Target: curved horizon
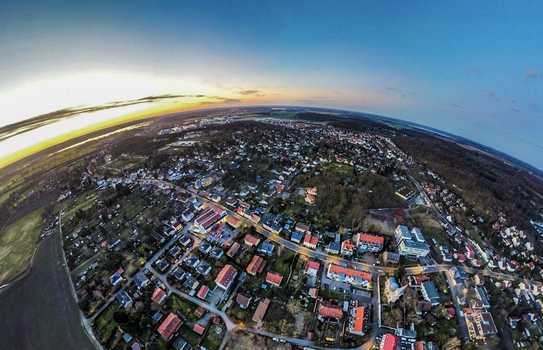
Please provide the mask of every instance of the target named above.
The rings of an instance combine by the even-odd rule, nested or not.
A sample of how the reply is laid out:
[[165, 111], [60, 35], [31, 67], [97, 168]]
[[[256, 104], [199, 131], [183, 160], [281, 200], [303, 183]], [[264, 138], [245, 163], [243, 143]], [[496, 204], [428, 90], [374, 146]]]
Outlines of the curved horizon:
[[[128, 124], [185, 112], [194, 112], [214, 110], [252, 108], [286, 108], [309, 109], [332, 112], [341, 113], [340, 117], [346, 117], [346, 114], [361, 116], [382, 122], [395, 122], [425, 132], [446, 136], [452, 143], [452, 138], [461, 139], [475, 144], [477, 149], [488, 154], [488, 148], [493, 152], [491, 156], [496, 157], [511, 164], [512, 159], [516, 162], [515, 166], [520, 166], [526, 170], [532, 172], [537, 171], [539, 176], [543, 176], [543, 167], [527, 162], [512, 155], [503, 150], [481, 143], [468, 137], [396, 117], [377, 114], [364, 111], [322, 106], [311, 106], [280, 104], [270, 104], [252, 105], [235, 104], [241, 101], [213, 96], [210, 102], [209, 96], [198, 95], [202, 100], [195, 102], [170, 102], [157, 106], [152, 104], [171, 98], [187, 97], [185, 95], [173, 95], [169, 96], [148, 96], [128, 101], [117, 101], [102, 105], [94, 106], [82, 106], [48, 113], [24, 120], [20, 122], [0, 127], [0, 136], [10, 131], [13, 136], [0, 137], [0, 148], [7, 152], [0, 152], [0, 170], [35, 154], [77, 138], [84, 137], [89, 134]], [[72, 129], [59, 131], [52, 136], [51, 129], [57, 129], [59, 124], [63, 126], [71, 125]], [[9, 128], [18, 124], [22, 124], [20, 132]], [[87, 116], [84, 125], [81, 127], [81, 116]], [[92, 115], [102, 112], [106, 110], [104, 114], [97, 116], [93, 120]], [[41, 119], [43, 116], [52, 118], [51, 122]], [[32, 126], [32, 120], [37, 120], [38, 126]], [[480, 146], [487, 147], [484, 151]], [[29, 121], [30, 125], [24, 123]]]

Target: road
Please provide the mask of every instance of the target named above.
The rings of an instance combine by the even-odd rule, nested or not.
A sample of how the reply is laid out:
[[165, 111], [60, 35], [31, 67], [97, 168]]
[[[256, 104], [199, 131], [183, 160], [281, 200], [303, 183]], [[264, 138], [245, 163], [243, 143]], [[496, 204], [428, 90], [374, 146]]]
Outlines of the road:
[[270, 231], [260, 224], [256, 223], [233, 211], [221, 204], [210, 200], [200, 195], [195, 191], [190, 191], [169, 182], [163, 180], [147, 179], [142, 181], [143, 184], [154, 184], [162, 188], [169, 188], [174, 189], [178, 192], [196, 197], [206, 204], [215, 206], [223, 210], [232, 216], [238, 219], [247, 225], [255, 227], [256, 231], [264, 236], [268, 239], [290, 250], [299, 254], [323, 261], [352, 267], [356, 269], [371, 272], [375, 272], [383, 275], [387, 273], [391, 274], [395, 272], [397, 268], [389, 267], [375, 266], [363, 262], [346, 259], [341, 257], [328, 254], [319, 250], [310, 249], [284, 238]]
[[66, 273], [66, 268], [63, 264], [61, 243], [59, 233], [55, 233], [41, 242], [38, 248], [32, 269], [25, 278], [2, 290], [0, 301], [0, 328], [2, 332], [0, 339], [0, 349], [32, 350], [37, 349], [70, 349], [93, 350], [95, 346], [88, 337], [81, 323], [79, 306], [73, 297], [70, 280]]

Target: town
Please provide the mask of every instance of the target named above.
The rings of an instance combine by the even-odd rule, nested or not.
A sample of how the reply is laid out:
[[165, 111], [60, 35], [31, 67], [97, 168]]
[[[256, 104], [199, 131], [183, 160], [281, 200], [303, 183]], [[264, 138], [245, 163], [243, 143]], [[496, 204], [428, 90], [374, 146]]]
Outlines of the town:
[[522, 349], [538, 342], [543, 335], [541, 313], [543, 301], [543, 272], [533, 237], [514, 225], [504, 212], [491, 224], [484, 213], [470, 207], [459, 189], [396, 145], [391, 134], [337, 127], [318, 120], [286, 118], [279, 112], [271, 115], [223, 115], [188, 121], [153, 131], [159, 147], [153, 157], [105, 149], [86, 164], [80, 182], [81, 193], [65, 192], [58, 201], [67, 204], [55, 215], [53, 229], [60, 229], [65, 257], [85, 325], [103, 349], [236, 349], [236, 341], [243, 336], [262, 336], [277, 344], [302, 349], [340, 348], [381, 349], [491, 349], [504, 346], [498, 334], [508, 331], [509, 347]]

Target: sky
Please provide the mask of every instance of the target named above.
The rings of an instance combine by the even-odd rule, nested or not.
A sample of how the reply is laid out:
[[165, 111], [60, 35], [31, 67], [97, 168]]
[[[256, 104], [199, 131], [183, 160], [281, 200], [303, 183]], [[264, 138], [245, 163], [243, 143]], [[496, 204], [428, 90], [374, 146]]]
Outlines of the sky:
[[409, 2], [329, 1], [137, 1], [1, 1], [0, 9], [0, 126], [63, 108], [164, 94], [200, 94], [220, 97], [232, 104], [283, 104], [339, 108], [378, 114], [416, 122], [466, 137], [502, 151], [543, 169], [543, 37], [543, 3], [539, 1], [413, 1]]

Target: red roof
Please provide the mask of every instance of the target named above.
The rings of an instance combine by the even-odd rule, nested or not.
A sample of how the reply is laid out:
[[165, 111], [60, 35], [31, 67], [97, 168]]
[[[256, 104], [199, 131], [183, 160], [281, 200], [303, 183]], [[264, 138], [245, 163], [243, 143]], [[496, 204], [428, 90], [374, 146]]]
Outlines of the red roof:
[[316, 246], [317, 245], [319, 240], [318, 237], [312, 235], [308, 233], [304, 237], [304, 244], [308, 244], [312, 246]]
[[231, 265], [227, 263], [222, 269], [217, 276], [215, 280], [216, 284], [220, 286], [220, 287], [224, 289], [228, 289], [233, 280], [237, 274], [237, 270]]
[[371, 281], [371, 273], [365, 271], [361, 271], [350, 268], [347, 268], [339, 265], [331, 264], [329, 266], [329, 271], [330, 273], [339, 274], [343, 274], [347, 276], [361, 278], [368, 281]]
[[255, 322], [261, 322], [268, 308], [270, 303], [270, 299], [265, 298], [264, 300], [260, 301], [260, 302], [255, 311], [253, 315], [252, 320]]
[[266, 282], [267, 282], [276, 286], [279, 287], [282, 281], [283, 277], [281, 274], [273, 272], [268, 272], [266, 276]]
[[245, 245], [246, 244], [251, 246], [255, 246], [259, 243], [260, 239], [250, 234], [246, 234], [244, 238]]
[[370, 243], [378, 245], [383, 245], [384, 243], [384, 237], [370, 234], [366, 233], [362, 233], [361, 235], [360, 233], [359, 240], [361, 241]]
[[351, 328], [353, 332], [361, 333], [362, 332], [364, 328], [365, 316], [365, 308], [361, 306], [359, 307], [355, 307], [352, 311], [352, 324]]
[[398, 339], [395, 335], [388, 333], [383, 335], [380, 346], [380, 350], [396, 350], [397, 348], [398, 343]]
[[197, 294], [197, 297], [201, 299], [205, 300], [206, 297], [209, 291], [209, 287], [206, 285], [202, 285]]
[[346, 240], [341, 243], [341, 249], [344, 250], [348, 250], [352, 251], [354, 248], [353, 242], [350, 240]]
[[240, 244], [238, 242], [234, 242], [227, 252], [226, 255], [230, 257], [232, 257], [236, 255], [240, 247]]
[[154, 291], [151, 298], [152, 301], [160, 304], [166, 296], [167, 295], [165, 291], [162, 289], [157, 287]]
[[205, 327], [202, 325], [198, 323], [195, 323], [193, 327], [193, 331], [202, 336], [205, 331]]
[[158, 329], [159, 334], [161, 335], [164, 340], [169, 341], [181, 326], [182, 322], [180, 318], [174, 313], [170, 312], [164, 321], [160, 325]]
[[227, 218], [227, 223], [231, 225], [231, 226], [235, 228], [239, 227], [240, 224], [240, 220], [234, 216], [230, 215]]
[[341, 319], [343, 316], [343, 312], [341, 308], [337, 306], [329, 306], [321, 304], [320, 303], [318, 310], [319, 317], [320, 316]]
[[195, 224], [202, 226], [206, 230], [221, 218], [221, 214], [220, 210], [214, 207], [212, 207], [208, 209], [201, 215], [196, 219], [195, 220]]
[[252, 259], [248, 265], [246, 269], [247, 273], [248, 273], [254, 276], [255, 275], [261, 272], [264, 266], [264, 259], [258, 255], [254, 255]]
[[309, 261], [307, 265], [306, 266], [306, 270], [304, 271], [308, 272], [310, 270], [314, 270], [318, 271], [320, 268], [320, 263], [316, 261]]

